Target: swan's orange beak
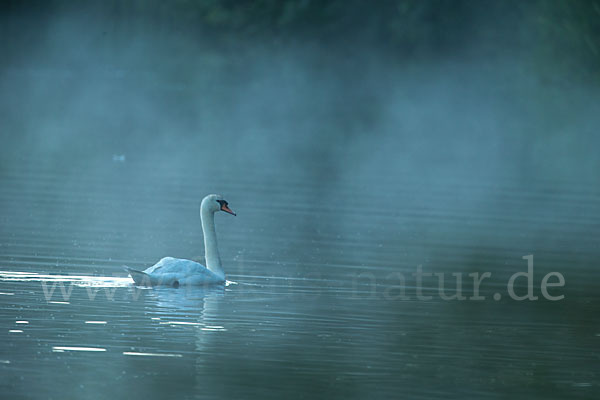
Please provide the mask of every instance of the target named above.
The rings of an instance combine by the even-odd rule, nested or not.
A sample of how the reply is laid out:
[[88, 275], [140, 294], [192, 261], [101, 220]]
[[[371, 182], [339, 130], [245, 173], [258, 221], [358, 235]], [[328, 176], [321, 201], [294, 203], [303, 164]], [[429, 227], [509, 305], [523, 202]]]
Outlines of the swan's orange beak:
[[236, 213], [231, 210], [228, 206], [227, 204], [223, 203], [221, 205], [221, 211], [223, 211], [233, 215], [236, 216]]

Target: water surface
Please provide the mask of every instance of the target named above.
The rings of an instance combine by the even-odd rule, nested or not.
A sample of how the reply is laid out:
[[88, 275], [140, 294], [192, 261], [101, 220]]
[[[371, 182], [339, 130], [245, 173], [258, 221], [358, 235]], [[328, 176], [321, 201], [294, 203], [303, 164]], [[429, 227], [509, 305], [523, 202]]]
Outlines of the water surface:
[[[419, 179], [392, 180], [378, 175], [338, 177], [325, 185], [305, 173], [279, 175], [260, 169], [227, 173], [186, 164], [186, 170], [152, 165], [130, 159], [108, 158], [67, 166], [36, 167], [35, 162], [14, 163], [0, 171], [0, 325], [3, 337], [0, 346], [0, 390], [9, 398], [109, 398], [131, 396], [138, 398], [437, 398], [449, 396], [471, 398], [594, 398], [597, 393], [600, 334], [598, 297], [593, 288], [594, 264], [598, 257], [599, 192], [584, 185], [570, 184], [568, 192], [555, 190], [552, 181], [535, 181], [455, 179], [430, 185]], [[203, 194], [220, 191], [239, 216], [217, 215], [216, 224], [229, 285], [213, 288], [135, 288], [121, 266], [145, 268], [164, 256], [200, 259], [203, 253], [198, 208]], [[430, 300], [418, 300], [414, 273], [419, 265], [427, 272], [444, 272], [448, 296], [456, 287], [451, 272], [463, 273], [465, 296], [472, 296], [469, 272], [492, 272], [492, 277], [480, 286], [485, 301], [442, 300], [435, 277], [426, 279], [424, 293]], [[505, 284], [513, 273], [527, 269], [523, 256], [534, 254], [536, 302], [509, 299]], [[561, 301], [545, 301], [538, 288], [542, 277], [551, 270], [563, 273], [567, 285], [551, 292], [566, 295]], [[519, 295], [527, 289], [518, 283]]]

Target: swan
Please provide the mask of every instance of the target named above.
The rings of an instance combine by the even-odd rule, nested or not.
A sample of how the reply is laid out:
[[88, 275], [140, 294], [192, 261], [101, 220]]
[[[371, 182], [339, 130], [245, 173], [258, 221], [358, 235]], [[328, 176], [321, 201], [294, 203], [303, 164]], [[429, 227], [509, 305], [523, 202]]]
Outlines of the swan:
[[221, 284], [225, 283], [225, 276], [222, 266], [217, 244], [214, 216], [217, 211], [223, 211], [232, 215], [236, 215], [229, 207], [221, 195], [210, 194], [203, 198], [200, 208], [200, 215], [204, 239], [206, 267], [194, 261], [169, 257], [162, 258], [154, 265], [143, 271], [136, 270], [125, 266], [126, 270], [137, 285], [148, 286], [165, 285], [175, 287], [182, 285], [198, 285]]

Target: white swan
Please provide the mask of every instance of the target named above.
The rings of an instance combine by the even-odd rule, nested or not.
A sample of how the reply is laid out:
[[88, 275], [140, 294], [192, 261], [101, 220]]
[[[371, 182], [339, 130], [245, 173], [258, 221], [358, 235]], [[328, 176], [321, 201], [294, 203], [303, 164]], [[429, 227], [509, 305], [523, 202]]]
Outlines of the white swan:
[[163, 258], [153, 266], [141, 271], [125, 267], [137, 285], [149, 286], [164, 285], [178, 287], [184, 285], [196, 285], [221, 284], [225, 282], [225, 275], [222, 268], [220, 256], [218, 250], [214, 219], [214, 214], [218, 211], [223, 211], [235, 216], [236, 214], [228, 207], [228, 203], [220, 195], [210, 194], [201, 201], [200, 214], [204, 239], [206, 267], [194, 261], [169, 257]]

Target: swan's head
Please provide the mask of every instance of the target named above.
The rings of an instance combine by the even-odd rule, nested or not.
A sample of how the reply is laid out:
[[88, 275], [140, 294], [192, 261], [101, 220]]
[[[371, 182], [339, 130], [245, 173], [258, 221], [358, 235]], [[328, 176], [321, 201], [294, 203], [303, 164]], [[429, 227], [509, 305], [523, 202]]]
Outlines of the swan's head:
[[214, 194], [210, 194], [205, 197], [202, 201], [201, 206], [201, 210], [203, 211], [205, 210], [212, 213], [215, 213], [219, 211], [223, 211], [235, 216], [236, 214], [229, 208], [228, 203], [221, 195]]

